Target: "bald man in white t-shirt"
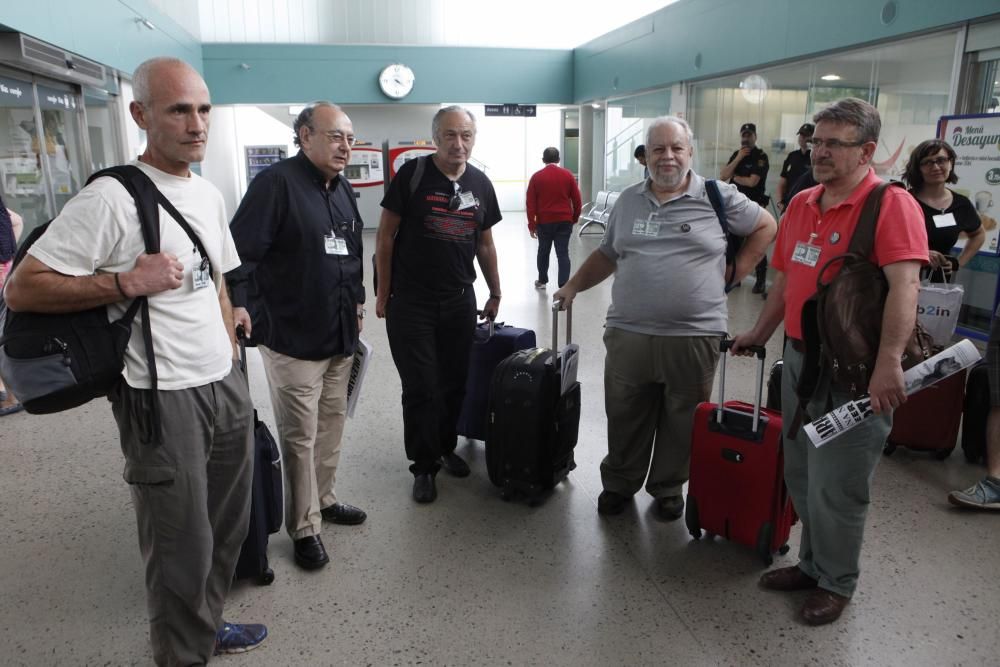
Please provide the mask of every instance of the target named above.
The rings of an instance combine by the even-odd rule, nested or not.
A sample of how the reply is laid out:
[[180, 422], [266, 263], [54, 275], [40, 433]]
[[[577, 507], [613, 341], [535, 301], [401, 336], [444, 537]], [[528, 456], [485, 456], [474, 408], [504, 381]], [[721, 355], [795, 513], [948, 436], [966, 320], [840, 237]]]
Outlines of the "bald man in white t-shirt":
[[[135, 202], [125, 188], [114, 178], [98, 178], [69, 202], [11, 275], [4, 297], [11, 311], [72, 312], [107, 305], [109, 316], [118, 319], [135, 297], [148, 296], [149, 318], [158, 377], [154, 393], [138, 318], [134, 322], [121, 383], [109, 394], [125, 458], [124, 477], [130, 486], [144, 561], [152, 648], [157, 665], [207, 664], [213, 654], [242, 652], [258, 646], [268, 633], [262, 625], [225, 623], [221, 614], [248, 525], [252, 471], [252, 408], [245, 380], [233, 364], [235, 341], [231, 308], [222, 275], [240, 264], [229, 230], [221, 193], [188, 167], [204, 158], [211, 106], [207, 87], [198, 73], [180, 59], [158, 58], [144, 63], [135, 71], [130, 112], [137, 125], [147, 132], [148, 147], [134, 164], [141, 169], [187, 221], [203, 247], [213, 271], [209, 280], [196, 280], [194, 274], [205, 258], [170, 215], [160, 209], [161, 252], [146, 255]], [[151, 420], [152, 400], [158, 404], [160, 420]]]

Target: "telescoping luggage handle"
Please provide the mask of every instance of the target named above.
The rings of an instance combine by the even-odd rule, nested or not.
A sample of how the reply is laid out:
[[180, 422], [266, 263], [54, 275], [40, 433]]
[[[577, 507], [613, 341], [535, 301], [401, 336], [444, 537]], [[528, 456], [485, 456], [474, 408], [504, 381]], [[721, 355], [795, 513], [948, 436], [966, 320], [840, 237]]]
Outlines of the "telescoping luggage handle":
[[[754, 345], [745, 348], [756, 356], [759, 360], [756, 395], [754, 405], [752, 432], [757, 434], [759, 421], [762, 397], [766, 350], [764, 346]], [[723, 339], [720, 344], [721, 360], [719, 395], [716, 417], [718, 423], [722, 425], [725, 390], [725, 381], [727, 352], [731, 350], [733, 343], [733, 339]]]
[[570, 345], [572, 338], [572, 302], [565, 309], [563, 308], [564, 300], [560, 299], [553, 302], [552, 309], [552, 349], [558, 352], [558, 317], [560, 311], [565, 310], [566, 314], [566, 345]]

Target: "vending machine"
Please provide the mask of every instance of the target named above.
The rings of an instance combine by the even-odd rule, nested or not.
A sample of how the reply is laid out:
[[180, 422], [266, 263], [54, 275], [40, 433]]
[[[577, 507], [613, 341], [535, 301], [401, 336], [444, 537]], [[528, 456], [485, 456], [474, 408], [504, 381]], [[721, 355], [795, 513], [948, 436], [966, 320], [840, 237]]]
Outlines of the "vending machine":
[[365, 226], [365, 231], [373, 231], [377, 228], [381, 213], [380, 203], [384, 195], [385, 177], [383, 147], [358, 140], [352, 149], [351, 159], [344, 171], [344, 175], [354, 188], [358, 208]]
[[[385, 146], [389, 171], [389, 180], [394, 178], [399, 169], [405, 162], [423, 155], [434, 153], [436, 148], [431, 140], [406, 140], [391, 140], [386, 142]], [[387, 181], [386, 188], [389, 186]]]

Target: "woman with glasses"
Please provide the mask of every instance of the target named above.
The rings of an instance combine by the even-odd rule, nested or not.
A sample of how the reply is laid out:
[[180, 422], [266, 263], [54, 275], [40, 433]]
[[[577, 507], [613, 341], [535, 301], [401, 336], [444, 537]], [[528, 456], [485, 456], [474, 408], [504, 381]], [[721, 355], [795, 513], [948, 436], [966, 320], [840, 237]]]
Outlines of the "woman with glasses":
[[[923, 141], [911, 153], [903, 178], [920, 205], [924, 214], [929, 246], [930, 265], [933, 270], [931, 277], [932, 282], [941, 282], [960, 267], [965, 265], [979, 250], [985, 240], [985, 232], [975, 208], [968, 198], [949, 189], [946, 185], [956, 183], [958, 179], [954, 172], [956, 153], [947, 142], [937, 139]], [[961, 233], [967, 234], [968, 240], [957, 259], [950, 255]]]

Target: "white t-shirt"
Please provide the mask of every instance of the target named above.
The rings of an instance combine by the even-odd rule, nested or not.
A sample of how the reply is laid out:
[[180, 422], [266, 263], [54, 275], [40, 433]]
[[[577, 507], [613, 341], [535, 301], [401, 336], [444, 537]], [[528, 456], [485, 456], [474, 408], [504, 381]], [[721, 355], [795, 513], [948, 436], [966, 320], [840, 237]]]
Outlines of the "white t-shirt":
[[[222, 320], [218, 294], [223, 274], [241, 265], [228, 227], [223, 198], [215, 186], [194, 173], [189, 177], [173, 176], [141, 162], [135, 161], [183, 216], [206, 249], [212, 265], [214, 285], [195, 290], [192, 270], [201, 262], [200, 255], [183, 229], [161, 206], [159, 213], [161, 251], [174, 254], [185, 267], [183, 286], [149, 297], [150, 322], [160, 390], [177, 390], [201, 386], [223, 379], [232, 370], [232, 347]], [[114, 178], [100, 178], [77, 194], [53, 221], [47, 231], [27, 252], [55, 271], [72, 276], [129, 271], [145, 248], [135, 203], [124, 187]], [[125, 381], [133, 388], [151, 388], [142, 333], [140, 312], [133, 323], [124, 372]], [[132, 301], [123, 301], [108, 305], [109, 319], [120, 318]]]

